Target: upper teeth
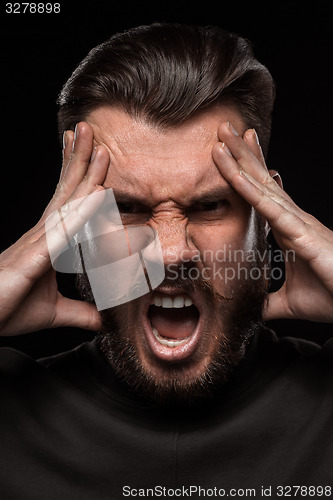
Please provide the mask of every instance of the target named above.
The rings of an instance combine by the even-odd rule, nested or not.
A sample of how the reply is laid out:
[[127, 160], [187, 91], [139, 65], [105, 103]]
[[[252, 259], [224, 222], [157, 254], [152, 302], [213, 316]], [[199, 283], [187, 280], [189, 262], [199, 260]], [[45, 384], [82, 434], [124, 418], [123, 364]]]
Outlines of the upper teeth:
[[188, 307], [192, 305], [193, 303], [190, 297], [184, 297], [180, 295], [179, 295], [172, 297], [168, 296], [168, 297], [164, 296], [154, 295], [153, 299], [153, 303], [155, 306], [159, 306], [165, 308], [177, 308]]

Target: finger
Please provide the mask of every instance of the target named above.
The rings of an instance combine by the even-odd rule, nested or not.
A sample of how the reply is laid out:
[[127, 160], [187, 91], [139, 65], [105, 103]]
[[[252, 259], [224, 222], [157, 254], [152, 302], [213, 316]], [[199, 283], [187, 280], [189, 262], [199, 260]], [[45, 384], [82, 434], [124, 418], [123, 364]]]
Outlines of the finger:
[[241, 171], [238, 176], [234, 178], [234, 185], [236, 190], [241, 189], [242, 195], [255, 209], [259, 213], [267, 220], [275, 234], [276, 230], [282, 236], [294, 239], [300, 238], [304, 234], [305, 228], [305, 223], [296, 211], [292, 210], [286, 205], [285, 200], [277, 195], [273, 192], [261, 185], [249, 174]]
[[238, 133], [230, 122], [226, 122], [221, 124], [218, 129], [218, 136], [223, 144], [224, 142], [232, 156], [234, 158], [241, 168], [250, 173], [261, 182], [267, 182], [268, 178], [270, 177], [260, 147], [257, 143], [256, 135], [253, 129], [246, 132], [245, 134], [250, 143], [253, 148], [253, 152], [250, 146]]
[[286, 288], [285, 282], [281, 289], [276, 292], [272, 293], [268, 295], [267, 303], [263, 310], [263, 321], [268, 321], [282, 318], [286, 319], [291, 318], [295, 318], [287, 303], [285, 290]]
[[[255, 129], [249, 129], [243, 134], [243, 139], [248, 146], [261, 164], [267, 169], [264, 156], [262, 149], [260, 145], [259, 138]], [[276, 182], [279, 187], [283, 190], [283, 184], [282, 179], [279, 173], [274, 169], [268, 169], [269, 174], [272, 179]], [[290, 197], [285, 193], [288, 198]]]
[[69, 199], [69, 201], [80, 197], [84, 197], [95, 189], [95, 187], [99, 185], [102, 186], [105, 180], [107, 172], [109, 167], [110, 159], [109, 154], [105, 146], [99, 145], [94, 148], [92, 155], [91, 160], [85, 176], [82, 180], [78, 185]]
[[[242, 168], [238, 161], [234, 158], [229, 149], [224, 142], [214, 144], [212, 152], [213, 158], [222, 176], [237, 190], [237, 186], [242, 189], [238, 193], [246, 199], [245, 192], [242, 191], [247, 188], [246, 183], [238, 182], [234, 185], [233, 177], [237, 178], [240, 173], [260, 190], [270, 195], [275, 201], [288, 207], [290, 211], [303, 218], [306, 218], [306, 213], [301, 210], [285, 192], [282, 188], [282, 182], [279, 181], [278, 174], [275, 170], [272, 171], [274, 178], [271, 175], [269, 171], [263, 169], [258, 160], [251, 151], [251, 157], [249, 162], [243, 162], [246, 168]], [[250, 168], [254, 166], [254, 162], [258, 165], [254, 168]], [[258, 176], [258, 167], [260, 172]]]
[[298, 256], [308, 262], [311, 267], [321, 269], [322, 265], [320, 254], [322, 257], [324, 248], [331, 250], [331, 231], [326, 228], [316, 220], [310, 216], [306, 218], [303, 217], [304, 212], [295, 205], [296, 209], [291, 211], [290, 206], [282, 199], [267, 190], [255, 185], [255, 180], [248, 174], [245, 176], [244, 172], [240, 172], [238, 176], [234, 176], [232, 184], [238, 192], [242, 192], [242, 196], [269, 222], [275, 238], [281, 249], [288, 248], [294, 250]]
[[[302, 236], [305, 230], [305, 223], [301, 218], [302, 211], [297, 212], [297, 206], [291, 210], [289, 205], [284, 198], [274, 191], [261, 184], [247, 172], [240, 170], [236, 161], [230, 156], [222, 145], [215, 145], [213, 149], [214, 151], [213, 157], [222, 175], [246, 201], [252, 205], [269, 223], [273, 230], [277, 231], [281, 235], [290, 238], [296, 239]], [[277, 185], [276, 189], [280, 189]]]
[[258, 181], [250, 174], [244, 171], [240, 171], [243, 176], [261, 191], [265, 193], [269, 197], [274, 200], [288, 210], [304, 220], [303, 216], [306, 215], [293, 201], [280, 187], [280, 182], [275, 180], [276, 174], [274, 180], [272, 179], [269, 184], [263, 184]]
[[229, 121], [228, 123], [220, 125], [220, 132], [223, 135], [227, 129], [227, 136], [229, 137], [228, 148], [231, 154], [237, 162], [239, 167], [250, 174], [255, 179], [273, 191], [277, 192], [291, 207], [297, 207], [287, 193], [283, 190], [283, 186], [281, 177], [276, 170], [268, 170], [265, 161], [263, 153], [260, 145], [258, 136], [255, 129], [248, 129], [244, 134], [242, 139]]
[[[260, 163], [268, 172], [269, 176], [268, 177], [266, 173], [263, 178], [265, 184], [270, 184], [271, 188], [274, 187], [274, 183], [270, 182], [272, 178], [281, 189], [284, 193], [285, 197], [291, 201], [290, 197], [283, 190], [283, 186], [282, 179], [280, 175], [276, 170], [272, 169], [268, 169], [266, 165], [264, 155], [262, 149], [260, 145], [259, 138], [255, 129], [247, 129], [243, 136], [243, 140]], [[251, 174], [250, 169], [247, 169], [248, 165], [246, 164], [242, 165], [238, 162], [241, 167], [246, 171], [248, 170]], [[247, 151], [245, 147], [242, 158], [246, 156]], [[262, 173], [262, 169], [257, 169], [254, 171]], [[250, 160], [254, 160], [251, 157]], [[233, 125], [229, 125], [230, 127]]]
[[63, 144], [62, 157], [63, 159], [62, 164], [62, 168], [60, 177], [59, 182], [61, 183], [63, 179], [67, 169], [73, 147], [74, 139], [74, 133], [72, 130], [68, 130], [64, 132], [63, 137]]
[[[84, 169], [82, 166], [82, 162], [77, 159], [74, 161], [71, 156], [68, 172], [64, 174], [63, 182], [59, 184], [54, 196], [44, 212], [40, 222], [39, 229], [42, 227], [47, 217], [53, 212], [58, 209], [67, 202], [77, 198], [86, 196], [94, 191], [97, 185], [103, 185], [109, 165], [110, 160], [108, 151], [102, 144], [94, 148], [89, 157], [89, 162], [88, 167], [86, 164], [87, 158], [83, 161]], [[82, 176], [84, 171], [84, 176]]]
[[91, 126], [85, 122], [79, 122], [75, 128], [74, 141], [73, 146], [68, 163], [68, 167], [63, 180], [64, 190], [67, 190], [71, 194], [84, 177], [89, 166], [93, 148], [93, 132]]
[[72, 147], [70, 150], [71, 140], [71, 135], [69, 135], [69, 140], [67, 144], [64, 156], [66, 157], [67, 164], [63, 166], [63, 171], [61, 175], [61, 180], [58, 185], [54, 195], [49, 205], [46, 210], [47, 214], [51, 213], [56, 208], [62, 205], [73, 193], [86, 174], [87, 170], [89, 166], [93, 148], [93, 132], [91, 126], [85, 122], [81, 122], [76, 125]]
[[[297, 206], [290, 196], [284, 191], [281, 178], [275, 170], [265, 171], [252, 152], [247, 163], [245, 160], [246, 149], [242, 148], [243, 156], [240, 157], [242, 161], [237, 161], [226, 143], [217, 143], [214, 144], [212, 151], [213, 158], [221, 174], [236, 190], [243, 197], [252, 204], [250, 199], [254, 200], [254, 207], [259, 198], [251, 195], [256, 191], [240, 179], [240, 176], [250, 181], [260, 191], [264, 192], [273, 200], [293, 214], [300, 220], [314, 227], [317, 227], [317, 231], [324, 235], [327, 231], [325, 227], [317, 221], [317, 219]], [[238, 140], [242, 141], [242, 139], [231, 132], [228, 133], [232, 135]], [[246, 197], [250, 195], [250, 198]]]
[[267, 169], [265, 160], [262, 149], [260, 145], [259, 138], [257, 133], [255, 129], [249, 129], [244, 133], [243, 138], [244, 141], [258, 160], [263, 166]]
[[53, 267], [57, 270], [57, 259], [64, 250], [71, 245], [71, 239], [84, 225], [100, 207], [104, 200], [106, 192], [102, 186], [97, 186], [93, 192], [89, 195], [73, 200], [52, 213], [45, 221], [45, 230], [48, 253], [50, 256]]
[[280, 196], [288, 202], [294, 205], [292, 200], [283, 189], [281, 178], [276, 170], [270, 172], [267, 168], [262, 150], [259, 143], [258, 135], [254, 129], [248, 129], [244, 134], [243, 138], [239, 136], [237, 132], [229, 121], [222, 124], [219, 129], [219, 135], [228, 137], [228, 144], [225, 150], [230, 152], [232, 158], [234, 158], [238, 165], [236, 167], [249, 173], [262, 184], [277, 192]]
[[[47, 220], [53, 215], [54, 225], [49, 221], [47, 225], [49, 229], [54, 226], [59, 222], [58, 210], [63, 211], [62, 207], [78, 199], [82, 200], [79, 203], [85, 198], [96, 191], [104, 189], [103, 186], [109, 165], [109, 154], [104, 146], [100, 145], [95, 149], [95, 154], [89, 166], [87, 174], [69, 199], [66, 199], [64, 203], [61, 203], [61, 198], [53, 198], [45, 210], [38, 224], [22, 237], [22, 239], [27, 240], [27, 244], [31, 244], [43, 237], [45, 233], [45, 225]], [[55, 247], [65, 248], [66, 243], [63, 237], [62, 240]], [[67, 207], [63, 213], [68, 213]], [[82, 223], [86, 223], [87, 219]], [[76, 229], [74, 225], [72, 229]], [[73, 235], [72, 231], [68, 231]]]

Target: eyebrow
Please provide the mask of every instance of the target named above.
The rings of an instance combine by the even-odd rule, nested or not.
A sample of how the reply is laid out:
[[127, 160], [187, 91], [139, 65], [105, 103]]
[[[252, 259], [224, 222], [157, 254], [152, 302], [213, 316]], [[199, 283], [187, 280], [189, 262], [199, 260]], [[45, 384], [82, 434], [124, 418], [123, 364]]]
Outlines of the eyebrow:
[[[219, 186], [208, 189], [188, 198], [186, 205], [192, 205], [199, 202], [208, 202], [217, 201], [233, 195], [237, 192], [234, 189], [231, 185], [228, 184], [224, 186]], [[113, 189], [114, 195], [117, 202], [134, 202], [143, 204], [147, 204], [147, 200], [143, 195], [137, 194], [133, 194], [129, 192], [117, 189]]]
[[190, 199], [191, 203], [203, 202], [212, 201], [217, 201], [227, 197], [228, 196], [233, 196], [236, 192], [231, 185], [227, 184], [228, 185], [215, 187], [202, 192], [199, 194], [194, 196]]
[[[112, 188], [116, 201], [123, 202], [123, 201], [130, 202], [135, 202], [144, 203], [146, 199], [143, 195], [133, 194], [129, 192], [116, 189]], [[111, 188], [106, 188], [109, 189]]]

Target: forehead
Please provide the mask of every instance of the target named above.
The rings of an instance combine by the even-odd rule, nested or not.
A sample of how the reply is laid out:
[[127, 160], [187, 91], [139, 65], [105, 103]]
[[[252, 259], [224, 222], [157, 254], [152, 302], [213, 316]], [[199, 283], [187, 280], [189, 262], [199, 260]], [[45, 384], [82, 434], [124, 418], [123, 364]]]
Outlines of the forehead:
[[217, 129], [220, 123], [230, 120], [240, 133], [245, 132], [245, 126], [238, 113], [231, 108], [223, 107], [199, 115], [178, 127], [165, 130], [161, 130], [144, 121], [135, 119], [121, 110], [108, 107], [102, 107], [95, 110], [88, 116], [87, 120], [93, 128], [95, 141], [100, 144], [104, 144], [110, 155], [110, 166], [105, 183], [105, 187], [111, 187], [134, 194], [140, 193], [144, 198], [160, 198], [164, 196], [167, 199], [185, 198], [190, 195], [192, 190], [205, 189], [212, 184], [225, 184], [212, 159], [211, 152], [212, 146], [217, 140]]

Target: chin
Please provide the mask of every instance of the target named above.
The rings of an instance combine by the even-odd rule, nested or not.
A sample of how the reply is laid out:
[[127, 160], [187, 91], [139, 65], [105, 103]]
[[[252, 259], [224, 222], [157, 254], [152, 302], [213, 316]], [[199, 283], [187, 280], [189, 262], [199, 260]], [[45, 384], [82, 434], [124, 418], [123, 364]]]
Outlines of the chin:
[[[225, 385], [244, 356], [246, 345], [260, 323], [254, 320], [254, 316], [260, 316], [262, 302], [255, 293], [255, 309], [245, 288], [230, 301], [198, 288], [183, 290], [163, 286], [135, 301], [101, 313], [105, 331], [98, 336], [98, 346], [119, 377], [143, 398], [154, 404], [164, 407], [191, 407], [206, 404], [208, 400], [215, 400], [221, 396]], [[243, 312], [239, 312], [242, 303]], [[248, 307], [243, 307], [247, 300]]]
[[[161, 406], [197, 406], [223, 397], [224, 389], [237, 367], [244, 357], [248, 343], [261, 324], [262, 310], [267, 298], [267, 283], [262, 280], [239, 280], [231, 283], [229, 289], [218, 292], [209, 280], [198, 279], [194, 281], [185, 277], [178, 280], [165, 279], [163, 283], [153, 291], [133, 301], [100, 312], [104, 330], [97, 337], [98, 345], [107, 362], [112, 366], [119, 378], [141, 397], [153, 404]], [[86, 276], [82, 275], [79, 282], [79, 288], [85, 300], [94, 301]], [[263, 231], [258, 248], [265, 248], [266, 242]], [[254, 262], [253, 266], [265, 266], [266, 262]]]

